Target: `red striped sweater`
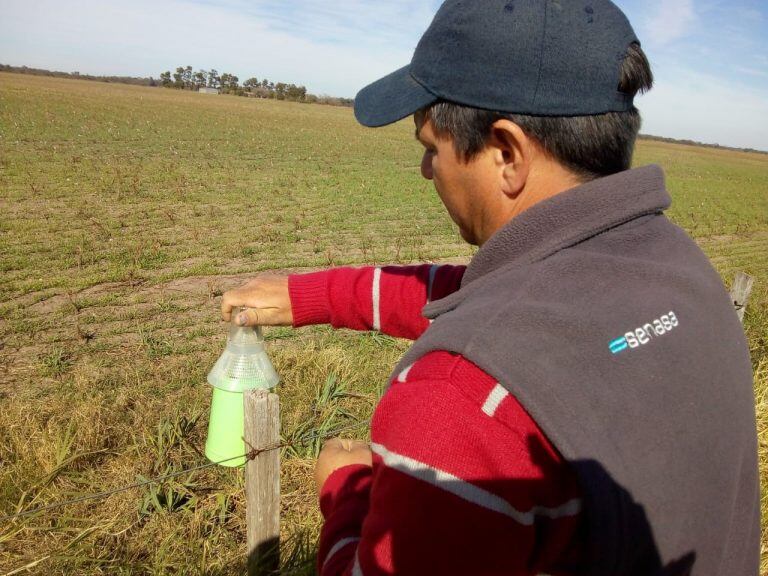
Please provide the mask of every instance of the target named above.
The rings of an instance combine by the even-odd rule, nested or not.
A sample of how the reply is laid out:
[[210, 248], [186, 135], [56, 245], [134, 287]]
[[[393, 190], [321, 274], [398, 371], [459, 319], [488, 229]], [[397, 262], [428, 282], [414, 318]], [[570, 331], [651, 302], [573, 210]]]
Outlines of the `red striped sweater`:
[[[332, 473], [321, 490], [320, 507], [326, 520], [321, 535], [317, 566], [322, 576], [400, 574], [562, 574], [576, 572], [583, 545], [579, 534], [581, 497], [574, 474], [520, 404], [493, 379], [463, 357], [446, 352], [432, 352], [395, 377], [376, 408], [371, 425], [373, 466], [346, 466]], [[376, 329], [393, 336], [416, 339], [430, 323], [420, 313], [424, 304], [458, 290], [465, 267], [424, 265], [404, 267], [340, 268], [288, 278], [295, 326], [323, 323], [360, 330]]]

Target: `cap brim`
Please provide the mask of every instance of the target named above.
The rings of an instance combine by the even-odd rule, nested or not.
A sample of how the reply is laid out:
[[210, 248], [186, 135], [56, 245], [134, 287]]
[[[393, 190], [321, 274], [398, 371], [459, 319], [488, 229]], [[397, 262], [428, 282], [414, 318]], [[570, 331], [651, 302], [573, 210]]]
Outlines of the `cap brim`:
[[362, 125], [370, 127], [378, 127], [393, 123], [412, 114], [421, 108], [439, 99], [415, 80], [410, 73], [410, 64], [363, 88], [357, 95], [354, 102], [354, 110], [356, 118]]

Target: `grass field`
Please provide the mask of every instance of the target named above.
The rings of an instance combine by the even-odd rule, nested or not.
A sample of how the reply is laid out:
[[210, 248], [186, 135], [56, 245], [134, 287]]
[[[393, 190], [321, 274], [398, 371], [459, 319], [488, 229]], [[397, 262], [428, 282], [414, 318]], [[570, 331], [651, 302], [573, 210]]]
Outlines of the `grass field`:
[[[408, 121], [374, 131], [358, 127], [348, 109], [0, 73], [0, 417], [0, 516], [202, 464], [210, 391], [204, 377], [223, 347], [225, 332], [218, 315], [218, 296], [260, 270], [469, 258], [473, 252], [461, 240], [432, 189], [419, 175], [420, 150]], [[243, 572], [245, 537], [242, 471], [216, 467], [154, 487], [139, 488], [0, 525], [0, 574], [237, 574]], [[408, 344], [382, 335], [316, 328], [267, 330], [270, 352], [283, 381], [280, 388], [284, 437], [297, 445], [282, 452], [283, 572], [313, 574], [314, 548], [320, 523], [311, 476], [319, 442], [310, 435], [369, 418], [389, 371]], [[694, 236], [729, 283], [737, 269], [757, 277], [745, 322], [755, 367], [765, 518], [768, 509], [768, 157], [764, 155], [641, 141], [635, 162], [662, 164], [675, 202], [669, 215]], [[768, 574], [768, 530], [764, 519], [763, 572]]]

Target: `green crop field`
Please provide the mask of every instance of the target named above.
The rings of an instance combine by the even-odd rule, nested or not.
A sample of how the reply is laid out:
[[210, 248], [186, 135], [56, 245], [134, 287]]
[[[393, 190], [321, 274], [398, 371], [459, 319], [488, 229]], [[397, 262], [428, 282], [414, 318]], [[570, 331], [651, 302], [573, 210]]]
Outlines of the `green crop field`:
[[[376, 131], [357, 126], [350, 109], [40, 77], [0, 74], [0, 516], [115, 488], [202, 464], [211, 390], [204, 378], [223, 347], [226, 327], [219, 321], [219, 295], [260, 271], [307, 269], [347, 264], [466, 260], [471, 256], [419, 168], [421, 151], [408, 120]], [[68, 574], [242, 574], [245, 557], [245, 508], [242, 471], [216, 467], [97, 499], [0, 523], [0, 575], [21, 573]], [[283, 574], [311, 574], [320, 519], [312, 479], [313, 462], [321, 442], [314, 436], [368, 420], [390, 370], [408, 343], [377, 334], [314, 328], [266, 330], [272, 358], [281, 377], [282, 435], [292, 446], [281, 451]], [[635, 164], [661, 163], [675, 201], [669, 215], [695, 237], [729, 284], [738, 269], [757, 279], [745, 320], [755, 369], [765, 517], [768, 512], [768, 165], [768, 156], [641, 140]], [[768, 524], [764, 521], [763, 572], [768, 571]], [[365, 425], [352, 433], [365, 437]]]

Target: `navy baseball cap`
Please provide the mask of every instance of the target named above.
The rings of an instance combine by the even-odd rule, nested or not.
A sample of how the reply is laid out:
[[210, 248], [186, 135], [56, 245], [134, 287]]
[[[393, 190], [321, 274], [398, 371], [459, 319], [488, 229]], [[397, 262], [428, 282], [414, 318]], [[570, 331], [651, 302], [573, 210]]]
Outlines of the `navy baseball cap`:
[[620, 67], [630, 44], [638, 40], [628, 20], [621, 10], [609, 0], [445, 0], [419, 42], [410, 64], [367, 86], [356, 95], [354, 106], [355, 116], [362, 125], [374, 127], [393, 123], [438, 100], [445, 100], [473, 107], [503, 112], [547, 116], [576, 116], [631, 110], [633, 97], [618, 91]]

